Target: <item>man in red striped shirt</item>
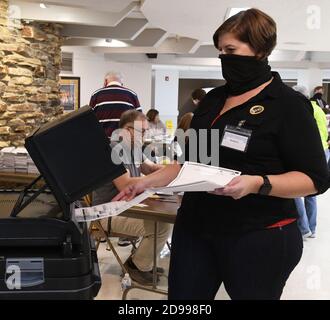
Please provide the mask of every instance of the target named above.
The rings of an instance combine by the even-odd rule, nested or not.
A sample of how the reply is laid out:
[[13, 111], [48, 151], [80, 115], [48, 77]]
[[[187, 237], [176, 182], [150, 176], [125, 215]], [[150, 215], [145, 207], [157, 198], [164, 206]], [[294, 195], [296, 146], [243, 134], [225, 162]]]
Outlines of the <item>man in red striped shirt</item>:
[[122, 113], [130, 109], [142, 110], [136, 93], [133, 91], [123, 86], [123, 78], [121, 73], [112, 71], [106, 74], [104, 82], [104, 87], [94, 92], [91, 98], [89, 105], [94, 111], [98, 119], [103, 126], [106, 134], [110, 138], [113, 131], [119, 128], [119, 121]]

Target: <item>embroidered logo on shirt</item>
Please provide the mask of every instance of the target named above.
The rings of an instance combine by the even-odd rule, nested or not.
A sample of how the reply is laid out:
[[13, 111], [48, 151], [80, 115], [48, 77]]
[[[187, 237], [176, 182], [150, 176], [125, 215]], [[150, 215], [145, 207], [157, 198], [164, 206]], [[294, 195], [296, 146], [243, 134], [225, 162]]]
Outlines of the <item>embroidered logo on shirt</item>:
[[255, 105], [257, 106], [253, 106], [250, 110], [250, 114], [255, 115], [257, 115], [263, 112], [264, 111], [264, 107], [260, 105]]

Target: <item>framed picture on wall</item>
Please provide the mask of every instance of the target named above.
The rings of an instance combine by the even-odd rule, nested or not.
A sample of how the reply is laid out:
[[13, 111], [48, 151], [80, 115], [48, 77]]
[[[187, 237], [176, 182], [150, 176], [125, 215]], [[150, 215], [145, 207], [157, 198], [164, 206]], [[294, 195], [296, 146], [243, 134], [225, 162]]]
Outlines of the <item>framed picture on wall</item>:
[[61, 104], [64, 108], [64, 112], [69, 112], [80, 109], [80, 77], [61, 77], [60, 80], [60, 88]]

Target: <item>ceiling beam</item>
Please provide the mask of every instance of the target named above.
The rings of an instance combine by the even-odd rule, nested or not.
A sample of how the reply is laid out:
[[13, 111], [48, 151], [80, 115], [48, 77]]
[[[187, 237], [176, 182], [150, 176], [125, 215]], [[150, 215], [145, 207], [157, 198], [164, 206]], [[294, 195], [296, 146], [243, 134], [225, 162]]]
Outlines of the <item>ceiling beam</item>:
[[101, 39], [109, 38], [116, 39], [129, 40], [133, 39], [141, 33], [145, 29], [148, 24], [148, 21], [144, 19], [134, 19], [126, 18], [115, 27], [93, 26], [80, 25], [72, 24], [64, 24], [61, 32], [62, 36], [66, 37], [79, 38], [103, 38]]
[[201, 66], [210, 68], [213, 67], [219, 69], [220, 64], [219, 59], [215, 58], [191, 58], [178, 56], [175, 54], [158, 54], [158, 57], [155, 59], [150, 59], [144, 54], [129, 54], [111, 53], [107, 53], [103, 56], [108, 60], [115, 61], [124, 63], [127, 62], [146, 63], [151, 63], [154, 65], [161, 64], [174, 66], [188, 66], [189, 68], [193, 66]]
[[140, 3], [136, 1], [131, 3], [124, 9], [120, 12], [104, 12], [91, 10], [91, 9], [60, 5], [50, 5], [45, 9], [41, 8], [39, 3], [35, 3], [19, 1], [10, 1], [10, 6], [16, 6], [16, 10], [14, 10], [21, 19], [41, 21], [47, 21], [57, 23], [68, 23], [93, 26], [97, 26], [112, 27], [117, 25], [131, 13]]
[[176, 54], [190, 53], [194, 50], [196, 49], [196, 45], [198, 44], [199, 46], [199, 41], [195, 39], [183, 37], [175, 37], [173, 38], [168, 38], [163, 42], [159, 48], [159, 52], [162, 53], [178, 53]]
[[154, 47], [123, 47], [119, 48], [113, 47], [92, 47], [92, 51], [96, 53], [105, 53], [103, 54], [110, 53], [148, 53], [171, 54], [186, 54], [190, 52], [194, 48], [198, 42], [197, 40], [189, 38], [167, 38], [158, 48]]
[[330, 52], [312, 52], [311, 51], [310, 56], [311, 61], [325, 63], [329, 63], [330, 61]]
[[219, 51], [212, 45], [200, 45], [196, 51], [194, 53], [194, 57], [207, 58], [214, 58], [218, 57], [219, 53]]
[[107, 45], [105, 39], [100, 39], [92, 38], [94, 39], [88, 38], [67, 38], [69, 39], [65, 39], [63, 43], [63, 46], [75, 46], [94, 47], [103, 47]]
[[[141, 32], [139, 36], [134, 40], [128, 40], [124, 42], [133, 47], [159, 47], [162, 42], [166, 40], [168, 34], [164, 30], [158, 29], [146, 29]], [[105, 37], [99, 38], [75, 38], [68, 37], [64, 42], [64, 46], [79, 46], [102, 47], [109, 47], [109, 43], [106, 44]], [[122, 36], [115, 38], [124, 40]], [[109, 31], [106, 32], [109, 34]]]
[[318, 67], [320, 66], [316, 63], [315, 63], [308, 61], [304, 60], [306, 61], [270, 61], [270, 64], [272, 68], [276, 68], [293, 69], [305, 69]]
[[309, 60], [305, 58], [307, 58], [307, 53], [309, 52], [305, 51], [299, 51], [294, 58], [293, 61], [300, 61]]
[[330, 62], [325, 63], [327, 62], [321, 62], [323, 63], [319, 63], [319, 67], [322, 69], [330, 69]]
[[119, 54], [128, 53], [138, 53], [136, 54], [143, 53], [158, 53], [157, 50], [157, 48], [153, 47], [92, 47], [92, 49], [91, 50], [96, 53], [104, 53], [102, 54], [111, 53], [121, 53]]
[[150, 29], [146, 29], [142, 32], [133, 40], [128, 42], [131, 46], [144, 47], [144, 46], [153, 47], [158, 47], [167, 37], [167, 32], [161, 29], [151, 28]]

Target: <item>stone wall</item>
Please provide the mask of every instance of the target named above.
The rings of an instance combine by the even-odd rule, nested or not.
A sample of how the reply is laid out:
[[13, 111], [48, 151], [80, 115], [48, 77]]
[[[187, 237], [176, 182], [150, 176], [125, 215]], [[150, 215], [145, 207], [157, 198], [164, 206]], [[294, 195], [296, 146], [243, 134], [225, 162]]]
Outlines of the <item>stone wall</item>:
[[0, 148], [7, 146], [22, 146], [27, 135], [37, 127], [46, 122], [54, 119], [62, 114], [64, 109], [60, 106], [59, 79], [61, 56], [61, 47], [60, 26], [55, 24], [8, 19], [8, 0], [0, 0]]

